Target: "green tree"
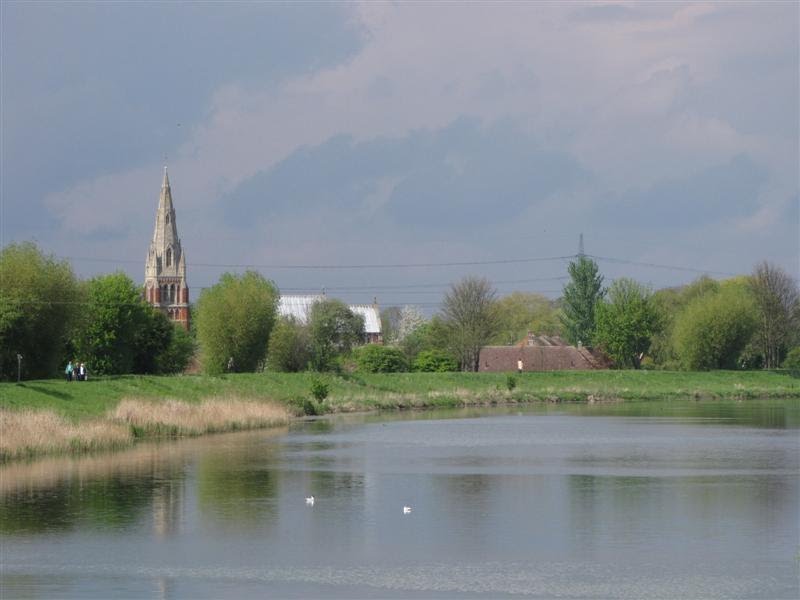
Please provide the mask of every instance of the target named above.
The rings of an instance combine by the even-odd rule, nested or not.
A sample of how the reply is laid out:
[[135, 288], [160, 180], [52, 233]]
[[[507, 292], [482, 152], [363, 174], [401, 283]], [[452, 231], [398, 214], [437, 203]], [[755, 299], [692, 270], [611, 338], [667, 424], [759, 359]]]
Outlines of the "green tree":
[[448, 331], [449, 344], [460, 363], [463, 371], [478, 371], [479, 350], [488, 343], [497, 332], [498, 323], [495, 305], [496, 292], [485, 278], [467, 277], [454, 284], [444, 297], [442, 312]]
[[80, 287], [68, 263], [43, 254], [33, 243], [10, 244], [0, 251], [0, 379], [17, 378], [17, 354], [23, 355], [23, 374], [27, 377], [47, 377], [55, 375], [59, 370], [70, 328], [78, 312], [80, 299]]
[[708, 293], [716, 293], [719, 289], [719, 283], [708, 276], [704, 275], [689, 284], [681, 287], [667, 288], [656, 291], [652, 296], [650, 302], [657, 319], [656, 331], [652, 337], [649, 353], [656, 365], [669, 368], [676, 368], [680, 365], [674, 341], [674, 327], [676, 319], [691, 301]]
[[159, 358], [169, 347], [172, 341], [174, 328], [173, 324], [163, 312], [155, 308], [148, 306], [143, 312], [141, 323], [135, 332], [133, 343], [134, 347], [133, 372], [141, 374], [156, 374], [161, 372]]
[[599, 302], [596, 307], [596, 327], [594, 339], [596, 344], [604, 349], [613, 360], [616, 366], [639, 368], [644, 354], [648, 351], [652, 336], [658, 325], [657, 316], [650, 302], [651, 295], [648, 289], [631, 279], [622, 278], [615, 281], [609, 289], [605, 300]]
[[581, 343], [587, 345], [592, 345], [595, 328], [595, 308], [598, 302], [604, 297], [603, 278], [599, 273], [598, 265], [592, 260], [582, 255], [577, 260], [570, 263], [568, 267], [568, 271], [571, 280], [564, 288], [562, 298], [562, 313], [560, 317], [566, 339], [573, 344]]
[[99, 276], [88, 281], [86, 285], [86, 301], [75, 332], [75, 349], [81, 362], [85, 362], [90, 372], [100, 374], [114, 374], [129, 373], [133, 371], [137, 352], [137, 333], [147, 325], [153, 310], [142, 300], [140, 288], [123, 272], [116, 273]]
[[276, 319], [279, 294], [276, 285], [252, 270], [240, 275], [224, 273], [217, 284], [203, 291], [197, 303], [195, 317], [200, 354], [203, 370], [210, 374], [219, 374], [232, 365], [232, 369], [239, 372], [254, 371], [267, 353], [269, 337]]
[[309, 327], [312, 353], [311, 364], [316, 371], [324, 371], [334, 369], [336, 359], [343, 354], [347, 353], [364, 339], [364, 320], [362, 316], [354, 313], [341, 301], [333, 299], [326, 299], [313, 304], [310, 311], [309, 320]]
[[308, 327], [300, 323], [292, 316], [279, 318], [270, 336], [267, 364], [269, 370], [279, 372], [299, 372], [307, 369], [311, 356], [311, 345]]
[[355, 350], [354, 355], [359, 371], [373, 373], [382, 373], [403, 372], [408, 370], [408, 364], [405, 355], [401, 349], [395, 347], [376, 345], [378, 344], [368, 344]]
[[409, 364], [413, 364], [416, 358], [421, 352], [434, 351], [446, 354], [457, 364], [457, 360], [449, 344], [449, 328], [440, 315], [434, 315], [429, 321], [421, 323], [410, 329], [403, 337], [400, 346], [406, 356]]
[[514, 292], [496, 301], [496, 309], [498, 324], [498, 333], [492, 338], [491, 343], [502, 345], [512, 345], [526, 338], [528, 331], [543, 335], [560, 335], [562, 330], [558, 311], [549, 299], [539, 294], [522, 292]]
[[173, 374], [183, 372], [189, 364], [196, 351], [196, 342], [191, 333], [187, 331], [179, 324], [172, 324], [172, 334], [169, 345], [157, 356], [157, 372], [164, 374]]
[[678, 316], [675, 323], [675, 347], [682, 367], [691, 370], [724, 369], [733, 369], [739, 366], [738, 362], [741, 354], [754, 334], [757, 324], [757, 307], [746, 282], [735, 280], [730, 280], [723, 283], [716, 292], [707, 292], [693, 299]]
[[798, 339], [798, 306], [800, 298], [796, 281], [780, 268], [765, 261], [756, 266], [750, 280], [750, 288], [755, 299], [758, 311], [757, 342], [763, 357], [763, 366], [769, 369], [778, 367], [790, 344]]

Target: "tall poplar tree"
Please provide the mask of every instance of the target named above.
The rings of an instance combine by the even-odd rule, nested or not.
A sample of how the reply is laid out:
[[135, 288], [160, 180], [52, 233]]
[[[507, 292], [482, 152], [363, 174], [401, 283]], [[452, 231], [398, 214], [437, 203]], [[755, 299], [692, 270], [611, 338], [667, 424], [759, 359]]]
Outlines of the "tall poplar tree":
[[592, 260], [581, 254], [577, 259], [569, 264], [568, 270], [571, 280], [564, 288], [562, 299], [562, 311], [561, 320], [567, 340], [573, 344], [581, 343], [585, 345], [592, 345], [595, 328], [595, 309], [598, 302], [604, 297], [603, 278], [599, 273], [598, 265]]

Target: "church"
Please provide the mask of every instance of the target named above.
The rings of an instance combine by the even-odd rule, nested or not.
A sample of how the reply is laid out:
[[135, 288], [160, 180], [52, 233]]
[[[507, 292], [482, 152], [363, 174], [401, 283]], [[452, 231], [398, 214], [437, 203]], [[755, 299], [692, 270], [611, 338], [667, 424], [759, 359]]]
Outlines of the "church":
[[[177, 231], [176, 217], [167, 169], [165, 165], [153, 236], [148, 253], [145, 268], [144, 297], [149, 304], [160, 309], [173, 321], [188, 330], [190, 322], [189, 291], [186, 279], [186, 260]], [[371, 304], [349, 305], [350, 310], [364, 318], [364, 342], [381, 344], [383, 340], [381, 328], [380, 312], [376, 300]], [[278, 309], [280, 316], [291, 316], [303, 323], [307, 322], [312, 304], [323, 299], [325, 295], [310, 295], [306, 296], [281, 296]]]

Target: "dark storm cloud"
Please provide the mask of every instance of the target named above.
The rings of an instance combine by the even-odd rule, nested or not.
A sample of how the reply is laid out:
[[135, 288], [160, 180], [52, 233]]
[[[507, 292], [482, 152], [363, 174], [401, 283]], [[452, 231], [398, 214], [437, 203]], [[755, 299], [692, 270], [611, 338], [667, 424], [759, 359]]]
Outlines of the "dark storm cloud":
[[[378, 138], [358, 143], [348, 136], [337, 136], [316, 147], [300, 149], [273, 167], [243, 182], [223, 204], [227, 222], [236, 226], [254, 225], [259, 217], [275, 219], [308, 211], [344, 211], [351, 218], [374, 219], [376, 215], [400, 225], [413, 225], [418, 228], [447, 229], [503, 222], [513, 218], [557, 191], [572, 187], [589, 176], [572, 157], [543, 148], [535, 139], [507, 121], [486, 127], [477, 120], [464, 118], [438, 131], [417, 131], [401, 138]], [[386, 185], [385, 197], [380, 197], [382, 185]]]

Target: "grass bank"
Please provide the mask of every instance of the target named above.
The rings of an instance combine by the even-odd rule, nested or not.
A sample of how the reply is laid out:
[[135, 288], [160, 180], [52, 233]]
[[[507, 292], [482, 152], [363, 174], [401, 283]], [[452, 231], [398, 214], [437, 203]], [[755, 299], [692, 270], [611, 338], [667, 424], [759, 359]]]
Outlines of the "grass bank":
[[[559, 371], [553, 372], [514, 374], [515, 388], [508, 390], [506, 373], [424, 373], [331, 375], [266, 373], [207, 376], [129, 376], [98, 378], [85, 382], [54, 380], [31, 381], [20, 384], [0, 384], [0, 460], [61, 451], [76, 452], [123, 445], [138, 437], [166, 435], [190, 435], [285, 424], [290, 417], [313, 411], [321, 413], [392, 409], [466, 406], [483, 404], [545, 401], [558, 402], [670, 400], [676, 399], [719, 400], [773, 398], [800, 398], [800, 380], [778, 372]], [[322, 380], [330, 390], [325, 402], [311, 402], [310, 388], [314, 380]]]

